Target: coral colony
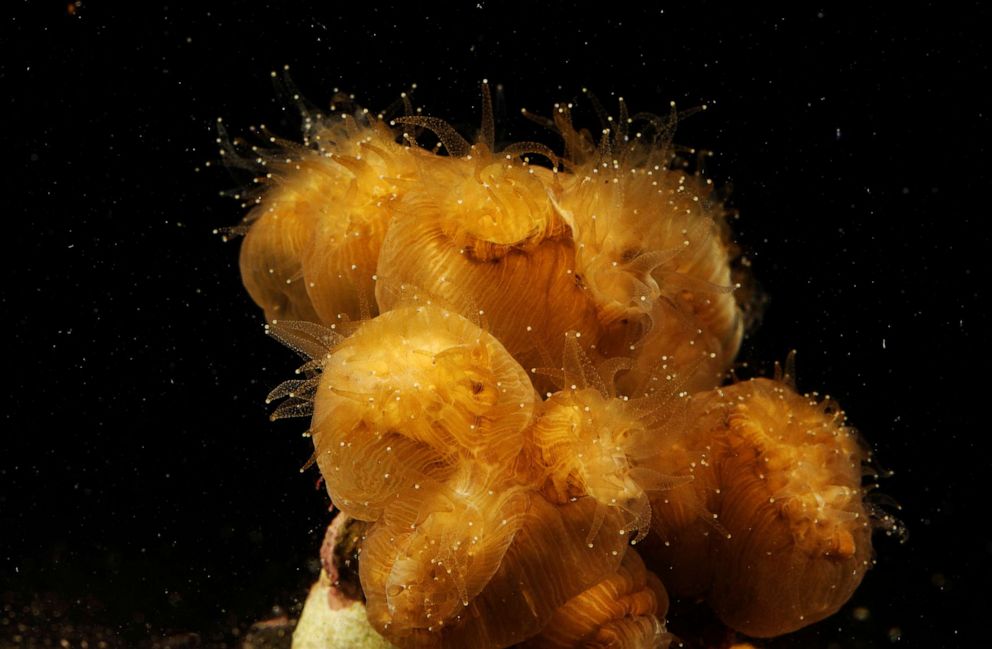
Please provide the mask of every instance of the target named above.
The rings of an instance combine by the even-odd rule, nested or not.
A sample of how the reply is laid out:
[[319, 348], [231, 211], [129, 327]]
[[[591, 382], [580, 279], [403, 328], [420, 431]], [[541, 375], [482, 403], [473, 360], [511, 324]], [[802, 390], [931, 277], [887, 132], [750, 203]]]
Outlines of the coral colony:
[[396, 647], [666, 647], [673, 639], [666, 629], [669, 596], [704, 601], [725, 625], [745, 635], [772, 638], [831, 616], [848, 600], [871, 564], [874, 517], [861, 482], [868, 454], [835, 404], [796, 393], [790, 374], [725, 384], [742, 340], [749, 304], [723, 206], [709, 181], [690, 168], [671, 139], [680, 113], [630, 115], [623, 100], [612, 118], [590, 97], [603, 123], [596, 133], [574, 127], [569, 103], [555, 105], [550, 119], [523, 112], [563, 139], [563, 148], [525, 141], [496, 150], [489, 90], [484, 84], [482, 129], [473, 144], [440, 119], [424, 116], [403, 97], [402, 116], [374, 115], [340, 96], [326, 114], [305, 110], [303, 144], [279, 140], [263, 129], [264, 146], [229, 148], [228, 159], [259, 171], [251, 211], [237, 231], [244, 234], [239, 261], [244, 285], [266, 317], [268, 332], [308, 358], [298, 377], [275, 388], [269, 399], [283, 399], [273, 416], [309, 416], [314, 456], [334, 505], [360, 530], [356, 552], [369, 625]]

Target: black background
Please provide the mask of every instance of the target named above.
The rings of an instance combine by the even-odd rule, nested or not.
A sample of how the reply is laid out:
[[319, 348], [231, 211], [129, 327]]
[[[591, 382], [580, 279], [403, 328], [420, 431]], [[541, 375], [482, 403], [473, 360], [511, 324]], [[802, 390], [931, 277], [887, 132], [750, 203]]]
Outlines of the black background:
[[[373, 109], [385, 107], [416, 81], [415, 102], [472, 136], [478, 123], [480, 79], [499, 84], [497, 130], [504, 141], [536, 137], [518, 108], [548, 113], [553, 100], [578, 100], [582, 86], [593, 89], [608, 107], [622, 94], [634, 110], [665, 112], [671, 99], [683, 107], [710, 105], [679, 128], [677, 142], [714, 151], [706, 170], [742, 213], [735, 232], [770, 300], [761, 328], [746, 341], [742, 359], [765, 371], [796, 347], [800, 388], [833, 394], [894, 475], [881, 489], [901, 504], [909, 542], [877, 538], [878, 563], [845, 611], [803, 635], [802, 646], [970, 646], [990, 607], [992, 536], [980, 530], [988, 517], [987, 401], [987, 164], [988, 11], [976, 5], [826, 6], [777, 11], [750, 6], [731, 12], [709, 4], [608, 4], [584, 10], [569, 4], [460, 3], [446, 9], [372, 3], [248, 4], [189, 9], [152, 3], [124, 13], [85, 1], [71, 10], [64, 2], [11, 6], [0, 31], [3, 126], [4, 363], [8, 383], [0, 442], [0, 594], [13, 620], [27, 604], [114, 629], [127, 643], [184, 632], [234, 643], [234, 631], [299, 600], [311, 578], [328, 505], [314, 472], [298, 473], [309, 452], [303, 421], [269, 424], [263, 395], [295, 367], [296, 357], [262, 335], [261, 318], [241, 287], [236, 265], [238, 245], [211, 234], [243, 216], [236, 201], [217, 195], [249, 181], [218, 166], [215, 123], [221, 116], [235, 135], [260, 122], [291, 138], [299, 133], [299, 116], [274, 90], [269, 72], [286, 64], [307, 98], [324, 106], [337, 86]], [[853, 607], [867, 607], [868, 622], [854, 620]], [[0, 627], [0, 642], [14, 635], [11, 623]]]

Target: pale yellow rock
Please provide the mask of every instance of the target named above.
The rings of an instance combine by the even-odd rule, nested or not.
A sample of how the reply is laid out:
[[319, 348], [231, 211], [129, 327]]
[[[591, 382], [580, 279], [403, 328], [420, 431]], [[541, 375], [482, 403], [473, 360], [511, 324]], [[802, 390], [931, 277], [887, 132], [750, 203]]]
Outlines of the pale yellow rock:
[[329, 595], [332, 585], [326, 574], [322, 571], [319, 579], [311, 588], [298, 623], [293, 635], [292, 649], [396, 649], [386, 639], [381, 636], [369, 625], [364, 605], [357, 601], [334, 611], [329, 604]]

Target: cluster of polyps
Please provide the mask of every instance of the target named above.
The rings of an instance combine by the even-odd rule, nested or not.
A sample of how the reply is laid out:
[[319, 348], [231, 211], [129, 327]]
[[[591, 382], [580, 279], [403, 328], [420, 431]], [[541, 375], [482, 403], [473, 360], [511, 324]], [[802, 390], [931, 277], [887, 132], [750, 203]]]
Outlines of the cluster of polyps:
[[[473, 146], [442, 121], [414, 114], [392, 120], [349, 108], [307, 117], [306, 144], [252, 150], [264, 189], [242, 227], [241, 275], [251, 296], [264, 311], [272, 333], [308, 357], [301, 379], [285, 382], [270, 397], [287, 397], [275, 415], [310, 415], [315, 457], [335, 506], [370, 525], [361, 546], [360, 573], [370, 622], [401, 647], [611, 646], [650, 647], [666, 645], [667, 592], [706, 599], [726, 624], [749, 635], [769, 636], [788, 632], [833, 614], [857, 587], [870, 560], [870, 525], [860, 486], [864, 451], [838, 414], [779, 381], [759, 380], [720, 387], [738, 351], [744, 327], [742, 305], [735, 294], [726, 213], [707, 181], [682, 166], [670, 138], [677, 117], [629, 116], [621, 99], [619, 119], [606, 117], [600, 137], [573, 128], [569, 105], [558, 105], [548, 124], [565, 140], [561, 157], [542, 144], [523, 143], [496, 152], [487, 91], [481, 139]], [[426, 128], [441, 141], [434, 149], [422, 148], [415, 138]], [[648, 567], [631, 547], [646, 538]], [[530, 164], [536, 154], [551, 164]]]

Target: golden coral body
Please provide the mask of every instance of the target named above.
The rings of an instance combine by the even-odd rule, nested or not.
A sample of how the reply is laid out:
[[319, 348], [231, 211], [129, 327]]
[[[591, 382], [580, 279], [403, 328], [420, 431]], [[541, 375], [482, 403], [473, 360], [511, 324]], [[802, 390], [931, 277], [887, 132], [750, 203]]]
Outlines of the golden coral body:
[[[675, 452], [658, 455], [659, 463], [684, 465], [686, 457], [695, 457], [692, 482], [674, 488], [656, 501], [655, 530], [669, 543], [656, 545], [652, 553], [663, 576], [672, 571], [666, 582], [678, 594], [705, 597], [726, 624], [751, 636], [770, 637], [793, 631], [835, 613], [859, 585], [871, 562], [871, 520], [861, 484], [866, 451], [833, 404], [798, 394], [788, 383], [758, 378], [693, 396], [689, 422]], [[686, 547], [703, 559], [685, 562]], [[710, 522], [696, 514], [700, 509], [713, 517]]]
[[[360, 573], [370, 624], [399, 647], [666, 647], [671, 639], [665, 628], [668, 594], [705, 598], [726, 625], [752, 636], [773, 636], [805, 626], [836, 611], [856, 588], [871, 560], [871, 520], [861, 485], [862, 447], [834, 413], [778, 382], [758, 380], [721, 387], [741, 345], [746, 306], [738, 302], [727, 212], [707, 179], [686, 169], [670, 141], [678, 115], [629, 117], [624, 103], [599, 138], [573, 127], [570, 104], [556, 105], [553, 119], [543, 121], [565, 140], [560, 157], [542, 144], [524, 143], [496, 151], [487, 89], [481, 138], [471, 145], [441, 120], [413, 115], [390, 122], [361, 110], [308, 120], [306, 144], [258, 154], [267, 171], [256, 207], [246, 220], [240, 267], [245, 286], [270, 323], [270, 332], [308, 357], [303, 378], [283, 383], [269, 398], [287, 398], [274, 416], [310, 415], [315, 458], [335, 506], [368, 525], [360, 546]], [[415, 137], [423, 128], [434, 132], [449, 155], [418, 146]], [[632, 546], [647, 537], [646, 564]], [[550, 168], [531, 163], [533, 153], [551, 160]]]

